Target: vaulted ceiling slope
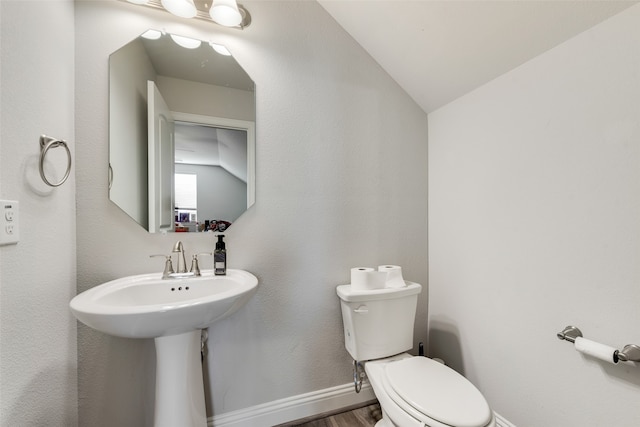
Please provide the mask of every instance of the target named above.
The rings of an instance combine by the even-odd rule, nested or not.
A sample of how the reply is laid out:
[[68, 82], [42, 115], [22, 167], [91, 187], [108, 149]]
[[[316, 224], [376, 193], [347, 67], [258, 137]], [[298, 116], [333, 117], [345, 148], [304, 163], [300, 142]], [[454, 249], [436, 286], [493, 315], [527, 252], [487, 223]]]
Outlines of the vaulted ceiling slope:
[[431, 112], [633, 5], [639, 1], [555, 0], [546, 1], [530, 0], [412, 0], [317, 0], [325, 9], [389, 74], [427, 113]]

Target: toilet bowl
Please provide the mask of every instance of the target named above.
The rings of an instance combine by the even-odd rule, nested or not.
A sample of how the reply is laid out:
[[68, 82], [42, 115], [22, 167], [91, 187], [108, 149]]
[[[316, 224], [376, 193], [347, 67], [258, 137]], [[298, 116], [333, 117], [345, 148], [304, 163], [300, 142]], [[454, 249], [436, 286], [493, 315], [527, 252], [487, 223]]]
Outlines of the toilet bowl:
[[382, 409], [383, 417], [375, 427], [495, 427], [495, 417], [487, 402], [479, 390], [463, 376], [445, 365], [423, 356], [412, 356], [405, 352], [413, 347], [413, 329], [418, 295], [421, 291], [421, 285], [407, 281], [407, 286], [402, 288], [367, 290], [354, 290], [348, 285], [337, 286], [337, 292], [341, 302], [346, 348], [355, 361], [364, 362], [365, 371]]
[[493, 414], [483, 396], [472, 383], [452, 369], [427, 357], [414, 356], [404, 353], [399, 355], [365, 363], [365, 371], [383, 411], [383, 418], [375, 427], [419, 427], [495, 427], [495, 420]]

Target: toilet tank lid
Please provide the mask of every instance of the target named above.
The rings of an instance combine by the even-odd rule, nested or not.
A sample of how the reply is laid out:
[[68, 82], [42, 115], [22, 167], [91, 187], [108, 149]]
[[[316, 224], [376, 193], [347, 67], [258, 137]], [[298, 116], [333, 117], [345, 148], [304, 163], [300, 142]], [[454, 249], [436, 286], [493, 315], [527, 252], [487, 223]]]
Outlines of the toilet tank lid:
[[401, 288], [387, 288], [368, 290], [353, 290], [351, 285], [341, 285], [336, 287], [337, 294], [343, 301], [350, 302], [356, 302], [380, 300], [398, 298], [404, 297], [420, 293], [422, 288], [420, 284], [408, 281], [404, 281], [408, 286]]

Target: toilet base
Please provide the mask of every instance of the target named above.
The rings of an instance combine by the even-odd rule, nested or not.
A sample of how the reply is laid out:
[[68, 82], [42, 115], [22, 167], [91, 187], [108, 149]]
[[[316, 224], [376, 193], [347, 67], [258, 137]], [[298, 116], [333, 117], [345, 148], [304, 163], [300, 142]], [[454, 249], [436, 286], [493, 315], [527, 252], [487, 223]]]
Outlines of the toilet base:
[[383, 418], [377, 422], [374, 427], [395, 427], [394, 425], [391, 421], [386, 418]]
[[382, 418], [377, 422], [376, 423], [374, 427], [397, 427], [390, 419], [388, 415], [385, 411], [381, 405]]

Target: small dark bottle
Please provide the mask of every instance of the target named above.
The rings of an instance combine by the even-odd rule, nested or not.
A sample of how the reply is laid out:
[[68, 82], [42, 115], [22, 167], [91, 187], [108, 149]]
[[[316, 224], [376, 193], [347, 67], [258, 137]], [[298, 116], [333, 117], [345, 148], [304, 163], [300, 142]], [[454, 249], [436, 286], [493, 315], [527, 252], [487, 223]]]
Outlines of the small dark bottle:
[[224, 235], [217, 235], [218, 239], [214, 253], [214, 271], [215, 275], [226, 275], [227, 264], [226, 255], [226, 251], [225, 242], [223, 241]]

